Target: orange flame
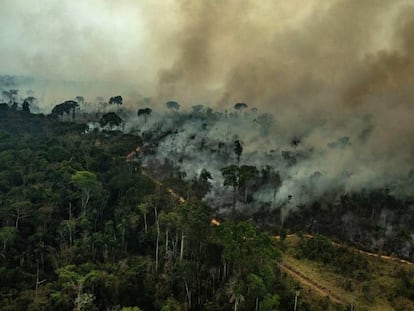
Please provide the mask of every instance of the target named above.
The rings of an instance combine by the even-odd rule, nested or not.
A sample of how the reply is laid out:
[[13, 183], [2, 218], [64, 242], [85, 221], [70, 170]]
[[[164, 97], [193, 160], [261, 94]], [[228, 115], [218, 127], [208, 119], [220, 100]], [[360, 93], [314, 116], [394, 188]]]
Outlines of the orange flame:
[[211, 224], [217, 226], [221, 225], [220, 224], [220, 222], [214, 218], [211, 220]]

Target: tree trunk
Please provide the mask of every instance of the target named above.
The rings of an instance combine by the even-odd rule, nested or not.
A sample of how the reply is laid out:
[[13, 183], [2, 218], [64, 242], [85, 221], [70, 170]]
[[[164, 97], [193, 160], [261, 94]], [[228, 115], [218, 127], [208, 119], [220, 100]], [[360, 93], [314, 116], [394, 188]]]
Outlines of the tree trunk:
[[375, 207], [372, 207], [371, 216], [370, 218], [371, 222], [374, 220], [375, 212]]
[[176, 227], [175, 241], [174, 246], [174, 251], [173, 249], [174, 254], [174, 258], [176, 259], [178, 255], [178, 249], [179, 237], [178, 233], [179, 229], [178, 228], [178, 224]]
[[159, 229], [157, 224], [157, 230], [156, 245], [155, 262], [155, 270], [156, 274], [158, 272], [159, 256]]
[[191, 292], [189, 290], [188, 284], [185, 278], [184, 280], [185, 286], [187, 299], [188, 301], [188, 306], [191, 311]]
[[182, 230], [181, 240], [180, 255], [179, 261], [182, 262], [184, 250], [184, 242], [185, 236], [183, 231]]
[[90, 199], [91, 196], [90, 191], [86, 191], [85, 194], [85, 198], [82, 205], [82, 214], [85, 215], [86, 215], [86, 208]]
[[159, 258], [159, 238], [160, 232], [158, 216], [157, 208], [155, 206], [154, 208], [155, 220], [156, 224], [156, 228], [157, 232], [156, 241], [155, 260], [155, 272], [157, 275], [158, 270]]
[[83, 289], [83, 284], [80, 282], [77, 287], [77, 298], [75, 300], [75, 306], [74, 310], [79, 311], [83, 310], [81, 308], [82, 302], [81, 297]]
[[167, 227], [166, 232], [166, 236], [165, 240], [166, 238], [165, 245], [165, 253], [167, 256], [168, 248], [169, 237], [168, 234], [169, 236], [169, 231]]
[[145, 233], [149, 232], [148, 231], [148, 229], [147, 220], [146, 213], [142, 214], [144, 215], [144, 223]]
[[233, 214], [235, 212], [236, 198], [236, 189], [234, 189], [233, 192], [233, 205], [232, 210]]
[[106, 243], [105, 242], [103, 251], [102, 255], [105, 263], [106, 261], [107, 263], [108, 255], [108, 248]]
[[40, 283], [39, 280], [39, 264], [37, 264], [36, 277], [35, 292], [35, 301], [37, 300], [38, 292], [38, 288]]
[[125, 244], [125, 239], [126, 231], [124, 226], [122, 229], [122, 235], [121, 240], [122, 250], [125, 251], [126, 251]]
[[294, 307], [294, 311], [298, 310], [297, 309], [298, 295], [299, 297], [299, 291], [296, 291], [295, 296]]
[[222, 279], [222, 283], [224, 283], [226, 278], [227, 272], [227, 266], [226, 261], [224, 261], [223, 266], [223, 272]]
[[17, 229], [18, 229], [20, 217], [20, 215], [19, 210], [16, 216], [15, 227]]
[[73, 243], [72, 229], [71, 224], [71, 223], [68, 224], [69, 234], [69, 246], [71, 247]]

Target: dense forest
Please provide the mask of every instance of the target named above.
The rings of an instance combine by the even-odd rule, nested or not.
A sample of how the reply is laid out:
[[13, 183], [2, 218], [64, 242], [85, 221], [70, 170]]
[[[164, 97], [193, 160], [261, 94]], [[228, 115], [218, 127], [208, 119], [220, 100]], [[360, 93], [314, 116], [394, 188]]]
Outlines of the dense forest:
[[95, 131], [85, 134], [87, 126], [80, 123], [62, 122], [40, 115], [9, 109], [2, 109], [0, 142], [1, 172], [0, 185], [1, 239], [1, 305], [3, 310], [209, 310], [251, 309], [272, 310], [293, 304], [292, 292], [288, 284], [283, 280], [275, 262], [281, 254], [270, 235], [259, 231], [252, 222], [225, 220], [218, 226], [210, 225], [214, 213], [205, 203], [193, 198], [181, 203], [163, 187], [142, 174], [139, 163], [134, 159], [128, 162], [125, 156], [143, 142], [141, 138], [116, 131]]
[[[411, 257], [413, 246], [409, 229], [414, 220], [409, 200], [396, 197], [386, 188], [339, 194], [334, 201], [330, 191], [324, 191], [310, 199], [295, 202], [291, 194], [281, 198], [279, 191], [285, 182], [284, 167], [291, 167], [312, 155], [300, 149], [301, 139], [295, 136], [289, 143], [292, 149], [273, 156], [279, 167], [253, 165], [250, 159], [265, 156], [247, 150], [240, 128], [248, 122], [265, 137], [273, 121], [272, 116], [254, 111], [246, 112], [247, 104], [238, 103], [231, 114], [215, 112], [200, 105], [187, 112], [179, 112], [180, 105], [174, 101], [167, 102], [168, 113], [159, 118], [149, 107], [141, 107], [133, 115], [140, 123], [132, 124], [131, 111], [121, 109], [122, 96], [110, 97], [108, 111], [82, 112], [83, 96], [58, 104], [47, 115], [30, 113], [36, 98], [29, 98], [17, 104], [9, 91], [9, 103], [0, 104], [0, 222], [1, 262], [0, 302], [3, 310], [293, 310], [323, 310], [327, 305], [316, 305], [297, 297], [298, 286], [277, 267], [285, 249], [284, 238], [288, 232], [303, 232], [326, 235], [354, 246]], [[301, 242], [296, 257], [315, 260], [331, 266], [340, 274], [357, 280], [368, 277], [365, 259], [344, 247], [338, 249], [322, 237]], [[414, 283], [411, 275], [405, 275], [397, 294], [413, 298]], [[234, 136], [229, 129], [227, 137], [214, 136], [214, 131], [225, 122], [234, 125], [239, 134]], [[313, 174], [309, 180], [324, 178], [319, 174]], [[268, 193], [261, 200], [256, 193]], [[346, 145], [346, 138], [336, 143]], [[202, 163], [194, 169], [196, 159]], [[273, 235], [281, 235], [281, 240], [274, 239]]]
[[91, 1], [51, 0], [1, 0], [0, 41], [0, 310], [147, 311], [414, 311], [414, 0], [345, 0], [242, 0], [203, 1], [187, 0], [95, 0]]

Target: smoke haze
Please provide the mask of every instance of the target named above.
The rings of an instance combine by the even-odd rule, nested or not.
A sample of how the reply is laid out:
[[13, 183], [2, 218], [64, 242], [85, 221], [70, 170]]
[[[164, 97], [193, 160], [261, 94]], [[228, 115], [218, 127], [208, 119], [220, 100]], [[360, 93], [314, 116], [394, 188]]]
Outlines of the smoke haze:
[[[167, 100], [177, 100], [184, 108], [201, 103], [222, 110], [231, 108], [235, 102], [243, 102], [275, 116], [277, 125], [270, 136], [260, 143], [242, 125], [236, 133], [244, 137], [245, 149], [255, 150], [261, 146], [286, 145], [294, 135], [302, 138], [301, 148], [319, 150], [318, 155], [303, 163], [289, 176], [308, 176], [318, 170], [333, 178], [347, 171], [352, 172], [346, 187], [357, 187], [364, 184], [383, 185], [396, 178], [408, 176], [413, 167], [413, 145], [414, 125], [412, 121], [414, 82], [414, 6], [411, 1], [358, 0], [221, 1], [129, 1], [93, 0], [80, 2], [47, 0], [40, 2], [3, 0], [0, 33], [0, 74], [31, 76], [36, 82], [30, 84], [45, 106], [49, 107], [64, 99], [82, 95], [92, 100], [97, 96], [124, 95], [131, 106], [136, 105], [144, 97], [151, 97], [154, 109], [162, 109]], [[348, 137], [350, 142], [346, 149], [326, 147], [342, 137]]]

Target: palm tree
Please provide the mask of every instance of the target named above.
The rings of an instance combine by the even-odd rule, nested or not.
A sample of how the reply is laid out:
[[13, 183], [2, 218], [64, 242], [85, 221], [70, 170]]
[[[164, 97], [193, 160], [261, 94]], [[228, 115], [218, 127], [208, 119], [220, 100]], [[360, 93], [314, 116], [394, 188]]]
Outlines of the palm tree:
[[231, 279], [227, 285], [226, 290], [227, 296], [228, 294], [231, 303], [234, 303], [234, 307], [233, 310], [236, 311], [238, 310], [239, 305], [245, 301], [245, 298], [242, 293], [243, 287], [242, 288], [242, 283], [234, 278], [232, 279]]

